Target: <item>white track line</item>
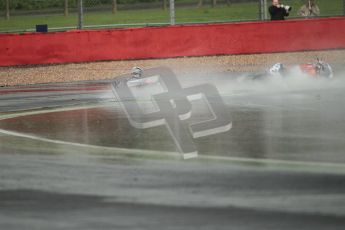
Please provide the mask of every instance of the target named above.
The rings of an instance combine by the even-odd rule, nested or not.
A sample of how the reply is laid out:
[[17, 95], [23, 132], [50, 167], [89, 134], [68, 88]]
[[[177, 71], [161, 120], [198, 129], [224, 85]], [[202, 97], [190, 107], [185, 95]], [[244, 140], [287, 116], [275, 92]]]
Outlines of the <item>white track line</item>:
[[[261, 165], [274, 166], [287, 166], [289, 170], [291, 166], [292, 167], [304, 171], [328, 172], [345, 173], [345, 164], [335, 163], [311, 162], [292, 161], [284, 160], [266, 159], [244, 158], [237, 157], [215, 156], [199, 156], [194, 160], [209, 161], [214, 161], [222, 163], [229, 163]], [[52, 143], [57, 144], [61, 144], [79, 147], [96, 149], [117, 151], [126, 154], [131, 154], [156, 156], [159, 155], [161, 159], [165, 157], [182, 158], [180, 153], [175, 152], [159, 151], [153, 150], [133, 149], [92, 145], [56, 140], [40, 137], [34, 135], [26, 134], [0, 129], [0, 133], [13, 136]], [[0, 116], [0, 120], [3, 120], [30, 115], [49, 113], [56, 112], [69, 111], [73, 110], [82, 109], [102, 107], [107, 106], [103, 104], [104, 105], [92, 105], [70, 108], [61, 108], [49, 110], [34, 111]]]
[[86, 148], [90, 148], [108, 150], [114, 150], [119, 151], [123, 153], [138, 153], [155, 155], [159, 153], [162, 154], [174, 155], [175, 157], [179, 153], [160, 151], [155, 151], [139, 149], [133, 149], [114, 147], [109, 147], [93, 145], [77, 143], [64, 141], [50, 139], [33, 135], [20, 133], [17, 132], [0, 129], [0, 133], [7, 135], [24, 138], [27, 138], [33, 140], [46, 142], [56, 144], [60, 144], [73, 146]]

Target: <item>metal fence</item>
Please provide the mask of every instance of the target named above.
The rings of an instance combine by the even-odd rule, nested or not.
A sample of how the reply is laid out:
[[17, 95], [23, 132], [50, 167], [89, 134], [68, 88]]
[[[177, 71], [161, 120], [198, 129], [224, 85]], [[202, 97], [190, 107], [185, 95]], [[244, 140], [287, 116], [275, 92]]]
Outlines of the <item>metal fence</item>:
[[[47, 25], [49, 31], [77, 29], [106, 28], [144, 26], [151, 26], [175, 24], [204, 23], [263, 20], [269, 20], [269, 15], [267, 10], [272, 0], [0, 0], [0, 14], [3, 15], [0, 19], [0, 32], [15, 32], [36, 31], [36, 25]], [[315, 0], [320, 9], [320, 17], [339, 16], [345, 14], [345, 0]], [[281, 0], [281, 3], [292, 6], [292, 10], [288, 18], [299, 18], [298, 9], [307, 1], [303, 0]]]

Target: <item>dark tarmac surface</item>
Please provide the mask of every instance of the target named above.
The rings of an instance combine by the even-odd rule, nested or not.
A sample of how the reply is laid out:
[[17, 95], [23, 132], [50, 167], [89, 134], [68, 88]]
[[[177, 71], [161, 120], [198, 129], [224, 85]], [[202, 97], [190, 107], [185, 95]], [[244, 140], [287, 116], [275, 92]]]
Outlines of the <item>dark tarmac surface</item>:
[[[216, 87], [223, 101], [225, 109], [218, 117], [225, 117], [233, 124], [230, 130], [208, 134], [186, 143], [198, 151], [198, 157], [184, 160], [171, 134], [165, 125], [138, 129], [132, 126], [123, 107], [126, 100], [120, 102], [114, 95], [110, 82], [101, 81], [0, 88], [0, 229], [237, 229], [343, 229], [345, 225], [345, 79], [340, 75], [332, 81], [297, 76], [289, 79], [276, 79], [268, 81], [249, 81], [242, 77], [236, 78], [219, 74], [213, 76], [178, 76], [183, 89], [197, 85], [211, 84]], [[192, 100], [191, 116], [187, 119], [195, 123], [210, 119], [214, 114], [207, 105], [221, 105], [212, 94], [206, 101]], [[151, 96], [162, 84], [134, 87], [132, 91], [137, 97], [140, 108], [148, 114], [158, 109]], [[180, 122], [173, 113], [162, 112], [163, 116]], [[179, 109], [178, 99], [174, 98], [176, 102], [166, 101], [172, 108]]]

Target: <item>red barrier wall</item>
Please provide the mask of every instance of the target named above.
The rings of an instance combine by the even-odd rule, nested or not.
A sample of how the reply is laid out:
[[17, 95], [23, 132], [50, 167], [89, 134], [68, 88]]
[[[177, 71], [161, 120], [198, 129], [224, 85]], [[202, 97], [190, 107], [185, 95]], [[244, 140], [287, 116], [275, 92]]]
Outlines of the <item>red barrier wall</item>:
[[230, 54], [239, 54], [262, 53], [332, 49], [345, 48], [345, 17], [323, 19], [278, 21], [270, 22], [251, 22], [204, 25], [194, 25], [123, 29], [76, 31], [46, 33], [0, 34], [0, 66], [76, 62], [84, 62], [104, 60], [123, 60], [132, 59], [165, 58], [187, 56], [200, 56]]

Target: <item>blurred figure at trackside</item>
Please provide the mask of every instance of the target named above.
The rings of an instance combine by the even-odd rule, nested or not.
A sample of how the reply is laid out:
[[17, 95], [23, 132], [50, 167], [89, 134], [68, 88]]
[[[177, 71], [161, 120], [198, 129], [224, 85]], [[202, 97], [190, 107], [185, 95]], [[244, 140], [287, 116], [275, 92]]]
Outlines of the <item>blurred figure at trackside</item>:
[[272, 5], [268, 8], [271, 18], [271, 20], [285, 20], [285, 17], [288, 16], [289, 16], [289, 12], [290, 12], [292, 8], [290, 6], [284, 5], [279, 3], [279, 0], [272, 0]]
[[299, 9], [298, 14], [300, 16], [308, 18], [312, 17], [316, 17], [320, 15], [320, 10], [316, 3], [315, 4], [315, 0], [307, 0], [305, 4]]

